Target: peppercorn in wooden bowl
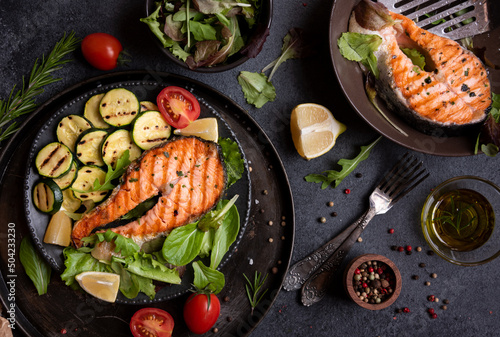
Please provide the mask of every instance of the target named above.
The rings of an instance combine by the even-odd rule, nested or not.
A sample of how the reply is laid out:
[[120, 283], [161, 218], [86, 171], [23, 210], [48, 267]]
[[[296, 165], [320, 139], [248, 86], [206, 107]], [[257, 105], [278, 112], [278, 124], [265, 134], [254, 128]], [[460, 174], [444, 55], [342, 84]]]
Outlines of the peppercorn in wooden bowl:
[[396, 301], [400, 293], [402, 285], [402, 280], [399, 270], [393, 262], [384, 256], [375, 254], [364, 254], [353, 259], [346, 268], [344, 272], [344, 286], [349, 296], [355, 303], [364, 308], [371, 310], [378, 310], [386, 308]]

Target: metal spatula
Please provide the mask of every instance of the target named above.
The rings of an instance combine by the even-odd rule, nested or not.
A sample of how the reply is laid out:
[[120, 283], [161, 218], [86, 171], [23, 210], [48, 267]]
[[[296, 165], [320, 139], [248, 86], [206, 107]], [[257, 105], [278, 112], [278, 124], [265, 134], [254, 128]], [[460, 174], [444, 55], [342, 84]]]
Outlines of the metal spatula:
[[390, 11], [404, 15], [416, 22], [418, 26], [427, 30], [435, 34], [455, 40], [484, 33], [495, 28], [500, 20], [500, 11], [497, 5], [496, 12], [493, 8], [493, 2], [499, 2], [499, 0], [377, 0], [386, 6]]

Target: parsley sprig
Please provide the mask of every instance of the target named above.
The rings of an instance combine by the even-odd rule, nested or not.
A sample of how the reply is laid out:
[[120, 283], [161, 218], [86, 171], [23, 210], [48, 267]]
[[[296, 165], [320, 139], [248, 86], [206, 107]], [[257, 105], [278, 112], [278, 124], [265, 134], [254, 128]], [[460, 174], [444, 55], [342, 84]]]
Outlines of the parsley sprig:
[[62, 68], [62, 65], [72, 60], [70, 59], [62, 59], [76, 48], [80, 40], [76, 38], [73, 31], [68, 35], [64, 34], [60, 41], [56, 44], [47, 58], [43, 55], [40, 65], [38, 58], [35, 62], [28, 81], [26, 82], [23, 75], [21, 89], [17, 90], [14, 85], [7, 100], [0, 100], [0, 142], [10, 137], [19, 129], [18, 123], [14, 120], [22, 115], [32, 113], [37, 107], [35, 101], [35, 97], [43, 92], [43, 87], [47, 85], [62, 80], [52, 76], [52, 73]]

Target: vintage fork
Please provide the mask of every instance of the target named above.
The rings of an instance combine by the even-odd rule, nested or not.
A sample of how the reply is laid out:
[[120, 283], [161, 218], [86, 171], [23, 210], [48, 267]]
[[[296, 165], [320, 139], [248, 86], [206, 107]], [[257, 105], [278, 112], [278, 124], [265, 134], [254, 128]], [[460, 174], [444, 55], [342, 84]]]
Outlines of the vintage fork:
[[388, 172], [369, 197], [370, 207], [358, 220], [347, 228], [343, 232], [302, 260], [293, 265], [289, 270], [285, 278], [283, 288], [287, 290], [296, 290], [302, 287], [302, 303], [307, 306], [314, 304], [323, 298], [326, 288], [332, 276], [338, 268], [354, 243], [370, 221], [375, 215], [386, 213], [393, 205], [430, 175], [418, 160], [406, 153], [392, 169]]
[[499, 13], [495, 13], [494, 5], [494, 1], [482, 0], [377, 0], [387, 7], [390, 11], [404, 15], [416, 22], [418, 26], [427, 30], [435, 34], [455, 40], [480, 34], [493, 29], [498, 25], [499, 17]]

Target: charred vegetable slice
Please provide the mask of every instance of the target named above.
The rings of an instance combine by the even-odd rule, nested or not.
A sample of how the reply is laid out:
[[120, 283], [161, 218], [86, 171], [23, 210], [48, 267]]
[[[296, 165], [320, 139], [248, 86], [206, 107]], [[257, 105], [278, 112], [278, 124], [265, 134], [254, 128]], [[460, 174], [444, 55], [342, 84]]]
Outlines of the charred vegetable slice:
[[76, 161], [73, 161], [73, 162], [69, 171], [61, 177], [53, 179], [55, 183], [59, 186], [61, 190], [64, 190], [71, 186], [71, 185], [74, 181], [76, 178], [78, 168], [77, 165]]
[[133, 121], [140, 111], [140, 104], [136, 96], [129, 90], [122, 88], [117, 88], [107, 92], [101, 100], [99, 106], [99, 110], [102, 117], [105, 122], [111, 125], [118, 127], [129, 125]]
[[150, 101], [142, 101], [140, 102], [141, 112], [153, 110], [154, 111], [159, 111], [157, 105], [154, 103]]
[[96, 166], [84, 166], [79, 169], [77, 178], [72, 186], [72, 190], [75, 192], [75, 196], [79, 199], [83, 201], [87, 200], [91, 200], [96, 203], [102, 201], [107, 195], [109, 191], [98, 191], [94, 192], [93, 189], [94, 183], [96, 179], [102, 184], [105, 182], [106, 172], [100, 168]]
[[49, 179], [44, 179], [35, 184], [33, 191], [33, 202], [36, 208], [44, 213], [53, 214], [59, 210], [62, 204], [63, 200], [63, 195], [61, 190], [57, 184], [53, 180]]
[[93, 96], [86, 102], [84, 110], [84, 117], [90, 121], [95, 128], [106, 129], [110, 127], [110, 125], [104, 121], [100, 113], [99, 108], [101, 99], [106, 95], [103, 93], [99, 94]]
[[80, 134], [92, 127], [89, 121], [82, 117], [77, 115], [68, 115], [60, 121], [56, 131], [58, 141], [67, 146], [71, 151], [75, 151], [75, 144]]
[[62, 209], [52, 216], [44, 236], [44, 241], [45, 243], [58, 245], [66, 247], [70, 245], [72, 226], [72, 220]]
[[66, 174], [71, 169], [73, 161], [73, 155], [68, 147], [58, 142], [54, 142], [48, 144], [38, 152], [35, 161], [35, 165], [40, 175], [51, 178], [59, 178]]
[[171, 127], [164, 119], [159, 111], [146, 111], [141, 113], [133, 123], [132, 132], [132, 138], [135, 144], [143, 150], [147, 150], [168, 140], [171, 134]]
[[61, 209], [67, 212], [72, 213], [76, 212], [80, 207], [82, 205], [82, 201], [75, 196], [74, 192], [70, 189], [65, 189], [67, 190], [62, 191], [63, 196], [63, 200], [62, 204]]
[[101, 147], [104, 140], [107, 136], [108, 132], [104, 130], [94, 129], [89, 129], [80, 135], [76, 145], [76, 157], [85, 165], [93, 165], [100, 166], [104, 165], [101, 153]]
[[138, 158], [141, 154], [141, 150], [133, 141], [129, 131], [122, 129], [114, 132], [107, 137], [104, 142], [101, 149], [104, 162], [114, 168], [115, 168], [117, 160], [119, 159], [126, 150], [129, 150], [129, 160], [132, 161]]

